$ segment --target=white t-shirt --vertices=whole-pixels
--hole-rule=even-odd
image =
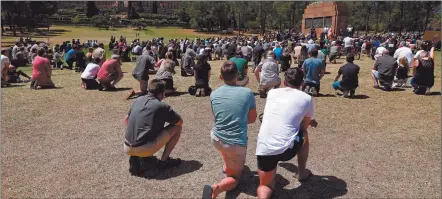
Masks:
[[[343,41],[344,41],[344,47],[351,47],[352,45],[353,39],[349,37],[345,37]]]
[[[84,71],[81,75],[81,78],[86,79],[95,79],[95,76],[96,78],[98,71],[99,73],[100,66],[97,64],[93,63],[89,63],[86,67]]]
[[[396,50],[394,54],[394,58],[398,60],[399,63],[399,59],[403,57],[406,57],[409,64],[409,67],[413,66],[412,65],[413,54],[410,48],[406,47],[401,47]]]
[[[268,156],[281,154],[288,149],[293,147],[297,135],[300,129],[301,123],[305,116],[313,118],[314,107],[313,100],[311,96],[299,90],[286,87],[286,88],[271,89],[267,96],[263,120],[257,140],[257,144],[256,155]]]
[[[418,50],[414,56],[415,59],[417,59],[421,56],[419,55],[425,50],[419,50],[419,52]]]

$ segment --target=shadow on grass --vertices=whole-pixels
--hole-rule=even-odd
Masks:
[[[188,94],[188,92],[181,92],[177,91],[166,95],[168,97],[175,97],[183,95]]]
[[[317,176],[313,175],[305,182],[293,189],[284,189],[285,186],[289,185],[290,181],[285,178],[277,173],[275,177],[276,184],[272,199],[273,198],[333,198],[347,194],[347,185],[345,181],[336,177],[332,176]],[[226,198],[236,198],[242,193],[243,193],[251,197],[257,197],[257,189],[259,186],[259,177],[256,171],[250,171],[249,167],[245,165],[243,172],[240,182],[237,188],[231,191],[226,193]],[[290,163],[280,163],[279,165],[289,171],[296,173],[298,167]]]
[[[347,188],[347,184],[345,181],[334,176],[320,176],[312,175],[306,182],[302,182],[300,185],[293,189],[288,190],[288,189],[279,190],[275,190],[275,198],[324,198],[329,199],[345,195],[348,191]],[[298,167],[290,163],[281,163],[278,165],[284,168],[293,173],[297,173]],[[283,184],[284,187],[288,184]]]
[[[317,98],[318,97],[337,97],[335,95],[329,94],[320,94],[322,93],[318,94]]]
[[[103,92],[114,92],[125,91],[133,89],[134,88],[118,88],[115,90],[108,90]]]
[[[323,74],[332,74],[330,72],[326,72]]]
[[[6,87],[4,88],[9,88],[18,87],[22,87],[27,85],[25,84],[11,84]]]
[[[435,92],[432,92],[428,95],[432,96],[441,95],[441,92],[437,92],[439,91]]]
[[[193,160],[182,160],[182,162],[179,166],[165,170],[160,170],[156,168],[152,167],[157,164],[156,163],[158,160],[156,156],[152,156],[154,157],[150,160],[152,168],[144,172],[144,174],[143,178],[149,179],[164,180],[165,180],[176,177],[196,171],[200,169],[203,165],[199,161]]]
[[[350,98],[351,99],[366,99],[371,98],[369,96],[365,95],[361,94],[363,95],[356,95]]]

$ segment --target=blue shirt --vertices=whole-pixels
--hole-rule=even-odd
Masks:
[[[237,86],[224,85],[213,91],[210,97],[212,109],[215,120],[213,130],[213,134],[223,142],[223,143],[231,145],[237,145],[246,147],[248,138],[247,134],[248,124],[248,112],[252,109],[256,108],[255,98],[253,92],[248,88]]]
[[[67,60],[74,57],[76,53],[77,52],[73,49],[70,49],[67,53],[65,58],[66,62]]]
[[[279,60],[282,54],[282,48],[278,47],[279,48],[276,48],[273,50],[277,60]]]
[[[380,45],[380,42],[376,40],[373,42],[374,46],[376,46],[377,49]]]
[[[312,57],[305,60],[302,66],[306,73],[305,82],[309,82],[317,84],[320,84],[320,79],[319,77],[321,72],[325,67],[323,60],[316,58]]]

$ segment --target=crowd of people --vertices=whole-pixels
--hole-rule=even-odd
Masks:
[[[162,101],[166,96],[176,92],[174,78],[176,66],[180,66],[180,74],[184,77],[193,77],[195,82],[189,89],[189,93],[198,97],[210,96],[211,106],[214,118],[214,124],[210,134],[213,146],[221,153],[223,161],[222,171],[227,176],[219,182],[204,187],[203,198],[216,198],[220,193],[234,189],[238,185],[245,163],[248,139],[247,135],[248,125],[254,123],[257,118],[256,104],[253,92],[246,86],[250,83],[249,74],[253,73],[258,83],[259,97],[266,98],[266,102],[257,141],[256,155],[260,182],[257,192],[259,198],[270,198],[274,189],[278,162],[291,160],[297,155],[299,172],[298,180],[304,182],[313,174],[305,168],[309,151],[308,130],[309,126],[315,127],[319,124],[314,119],[314,110],[313,97],[320,95],[321,81],[325,74],[327,63],[336,63],[336,57],[345,51],[346,63],[340,68],[331,86],[345,97],[353,97],[359,85],[358,78],[360,67],[354,63],[354,52],[365,53],[374,60],[372,72],[373,88],[381,88],[387,91],[407,85],[410,71],[413,77],[410,82],[416,94],[429,94],[434,82],[434,53],[435,41],[430,42],[408,36],[386,36],[334,37],[326,27],[317,39],[314,29],[307,37],[294,32],[274,32],[264,35],[263,39],[245,36],[225,38],[170,39],[167,44],[164,38],[157,38],[147,41],[142,41],[138,38],[128,43],[122,35],[118,41],[112,36],[107,49],[99,42],[91,40],[81,44],[79,39],[57,45],[50,49],[47,44],[21,40],[9,50],[1,50],[2,87],[7,86],[11,83],[22,82],[20,75],[28,79],[33,89],[54,88],[55,86],[51,78],[52,70],[56,68],[65,68],[81,72],[81,87],[85,89],[98,89],[104,91],[115,90],[118,83],[123,77],[122,62],[133,62],[132,77],[139,82],[139,89],[132,89],[127,98],[138,96],[128,112],[125,122],[127,126],[125,135],[124,150],[129,156],[130,174],[139,176],[152,166],[151,156],[164,147],[164,151],[160,160],[154,164],[160,169],[167,169],[180,165],[181,159],[169,157],[180,138],[184,120],[172,107]],[[222,65],[220,71],[224,85],[212,91],[209,85],[212,60],[226,60]],[[28,63],[34,65],[31,77],[16,69]],[[111,51],[111,56],[107,58],[107,50]],[[279,76],[281,72],[285,73],[283,79]],[[89,49],[85,55],[83,48]],[[150,73],[154,77],[150,81]]]

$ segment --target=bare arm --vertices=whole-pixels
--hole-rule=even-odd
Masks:
[[[258,66],[255,70],[254,73],[255,71],[255,76],[259,84],[260,80],[260,76],[261,68],[261,64],[259,65]]]
[[[433,47],[435,46],[431,47],[430,53],[430,57],[434,60],[434,51],[435,47]]]
[[[311,117],[304,117],[301,123],[301,128],[303,131],[307,131],[308,128],[311,122]]]
[[[208,72],[208,79],[210,82],[211,73],[210,69]]]
[[[257,117],[257,113],[256,109],[251,109],[250,111],[249,109],[248,116],[248,124],[251,124],[255,122]]]
[[[337,74],[337,76],[335,78],[334,82],[335,82],[339,80],[341,76],[341,74]]]
[[[126,115],[125,120],[124,118],[124,123],[127,127],[128,123],[129,115]]]

